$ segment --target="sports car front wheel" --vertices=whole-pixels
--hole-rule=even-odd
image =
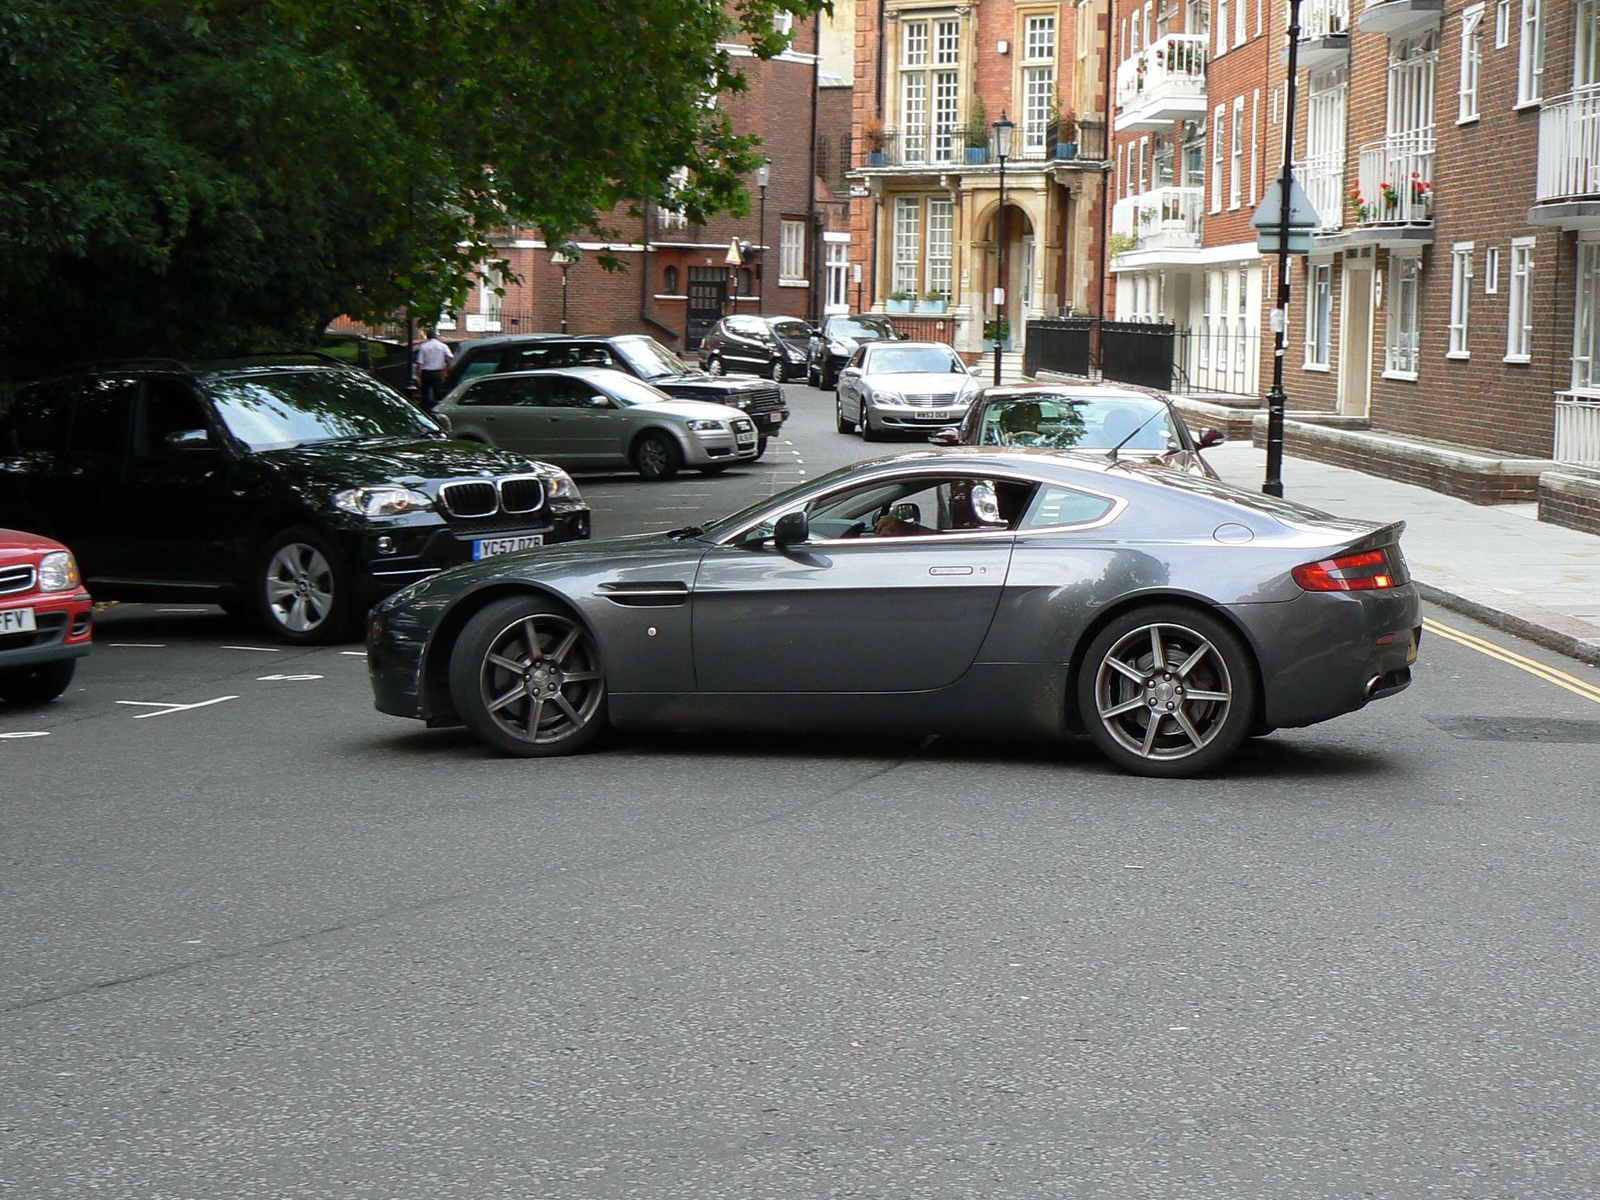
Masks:
[[[1232,756],[1254,726],[1258,690],[1250,654],[1236,633],[1221,620],[1199,610],[1173,605],[1153,605],[1131,611],[1112,621],[1089,645],[1078,682],[1078,704],[1085,727],[1101,752],[1117,767],[1134,774],[1170,778],[1189,777],[1213,769]]]
[[[607,723],[605,678],[596,644],[588,629],[555,604],[534,596],[517,596],[492,603],[470,619],[452,651],[449,668],[450,691],[457,713],[477,737],[505,753],[530,757],[569,754],[587,747],[602,731]]]

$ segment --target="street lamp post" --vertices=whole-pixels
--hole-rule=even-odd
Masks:
[[[1001,118],[993,123],[996,152],[999,160],[999,205],[997,213],[998,271],[997,285],[994,292],[996,307],[993,383],[997,387],[1002,381],[1002,323],[1005,319],[1006,301],[1005,181],[1007,160],[1010,154],[1014,123],[1010,122],[1003,109]]]
[[[562,274],[562,308],[561,327],[563,335],[568,333],[568,270],[575,257],[566,251],[556,251],[551,258],[552,263],[560,266]]]
[[[1277,311],[1273,319],[1274,335],[1273,384],[1269,396],[1266,475],[1262,489],[1264,494],[1279,497],[1283,496],[1282,467],[1286,398],[1283,381],[1285,348],[1290,302],[1288,267],[1290,248],[1291,189],[1297,83],[1299,24],[1301,0],[1290,0],[1289,11],[1285,133],[1281,183],[1282,199],[1279,233]]]
[[[759,223],[758,249],[759,257],[756,264],[755,271],[757,290],[756,298],[758,315],[764,311],[764,270],[766,242],[765,211],[766,196],[769,179],[769,167],[764,165],[756,171],[756,179],[760,190],[758,223]]]

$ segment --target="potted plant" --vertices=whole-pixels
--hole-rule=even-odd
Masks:
[[[946,309],[946,301],[944,295],[941,291],[930,289],[924,295],[918,307],[918,312],[937,314],[943,314]]]
[[[1364,200],[1360,187],[1355,187],[1350,194],[1350,198],[1355,210],[1358,223],[1366,223],[1374,216],[1375,206]]]
[[[1010,330],[1008,318],[1002,314],[984,323],[985,349],[991,351],[996,348],[997,344],[1003,346],[1010,339]]]
[[[1064,160],[1076,158],[1078,153],[1077,136],[1078,124],[1075,111],[1069,108],[1061,111],[1057,117],[1054,141],[1055,145],[1055,158]]]
[[[914,297],[909,293],[899,290],[895,290],[889,294],[886,304],[887,311],[893,313],[911,313]]]
[[[881,123],[873,123],[866,126],[863,131],[863,137],[867,146],[867,166],[882,166],[886,164],[885,142],[886,138]]]
[[[1114,257],[1137,249],[1138,243],[1136,235],[1126,232],[1117,232],[1112,234],[1109,244],[1110,255]]]
[[[986,109],[980,96],[973,100],[965,130],[965,162],[972,164],[982,164],[988,161],[989,132]]]

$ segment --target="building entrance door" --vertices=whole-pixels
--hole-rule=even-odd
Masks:
[[[1346,260],[1343,275],[1343,293],[1338,392],[1339,411],[1342,415],[1366,417],[1369,411],[1372,347],[1374,260]]]
[[[722,318],[727,295],[727,269],[722,267],[691,267],[689,268],[687,292],[687,319],[685,349],[689,351],[698,350],[706,334]]]

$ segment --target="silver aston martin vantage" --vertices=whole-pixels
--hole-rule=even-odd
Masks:
[[[705,526],[499,556],[442,573],[396,593],[370,614],[368,660],[378,709],[437,725],[462,724],[500,751],[527,756],[569,753],[589,745],[607,725],[948,734],[1049,739],[1085,733],[1118,768],[1147,776],[1188,776],[1221,766],[1250,734],[1325,721],[1408,687],[1420,637],[1420,601],[1398,544],[1403,525],[1347,520],[1146,462],[1038,451],[961,448],[856,463]]]

